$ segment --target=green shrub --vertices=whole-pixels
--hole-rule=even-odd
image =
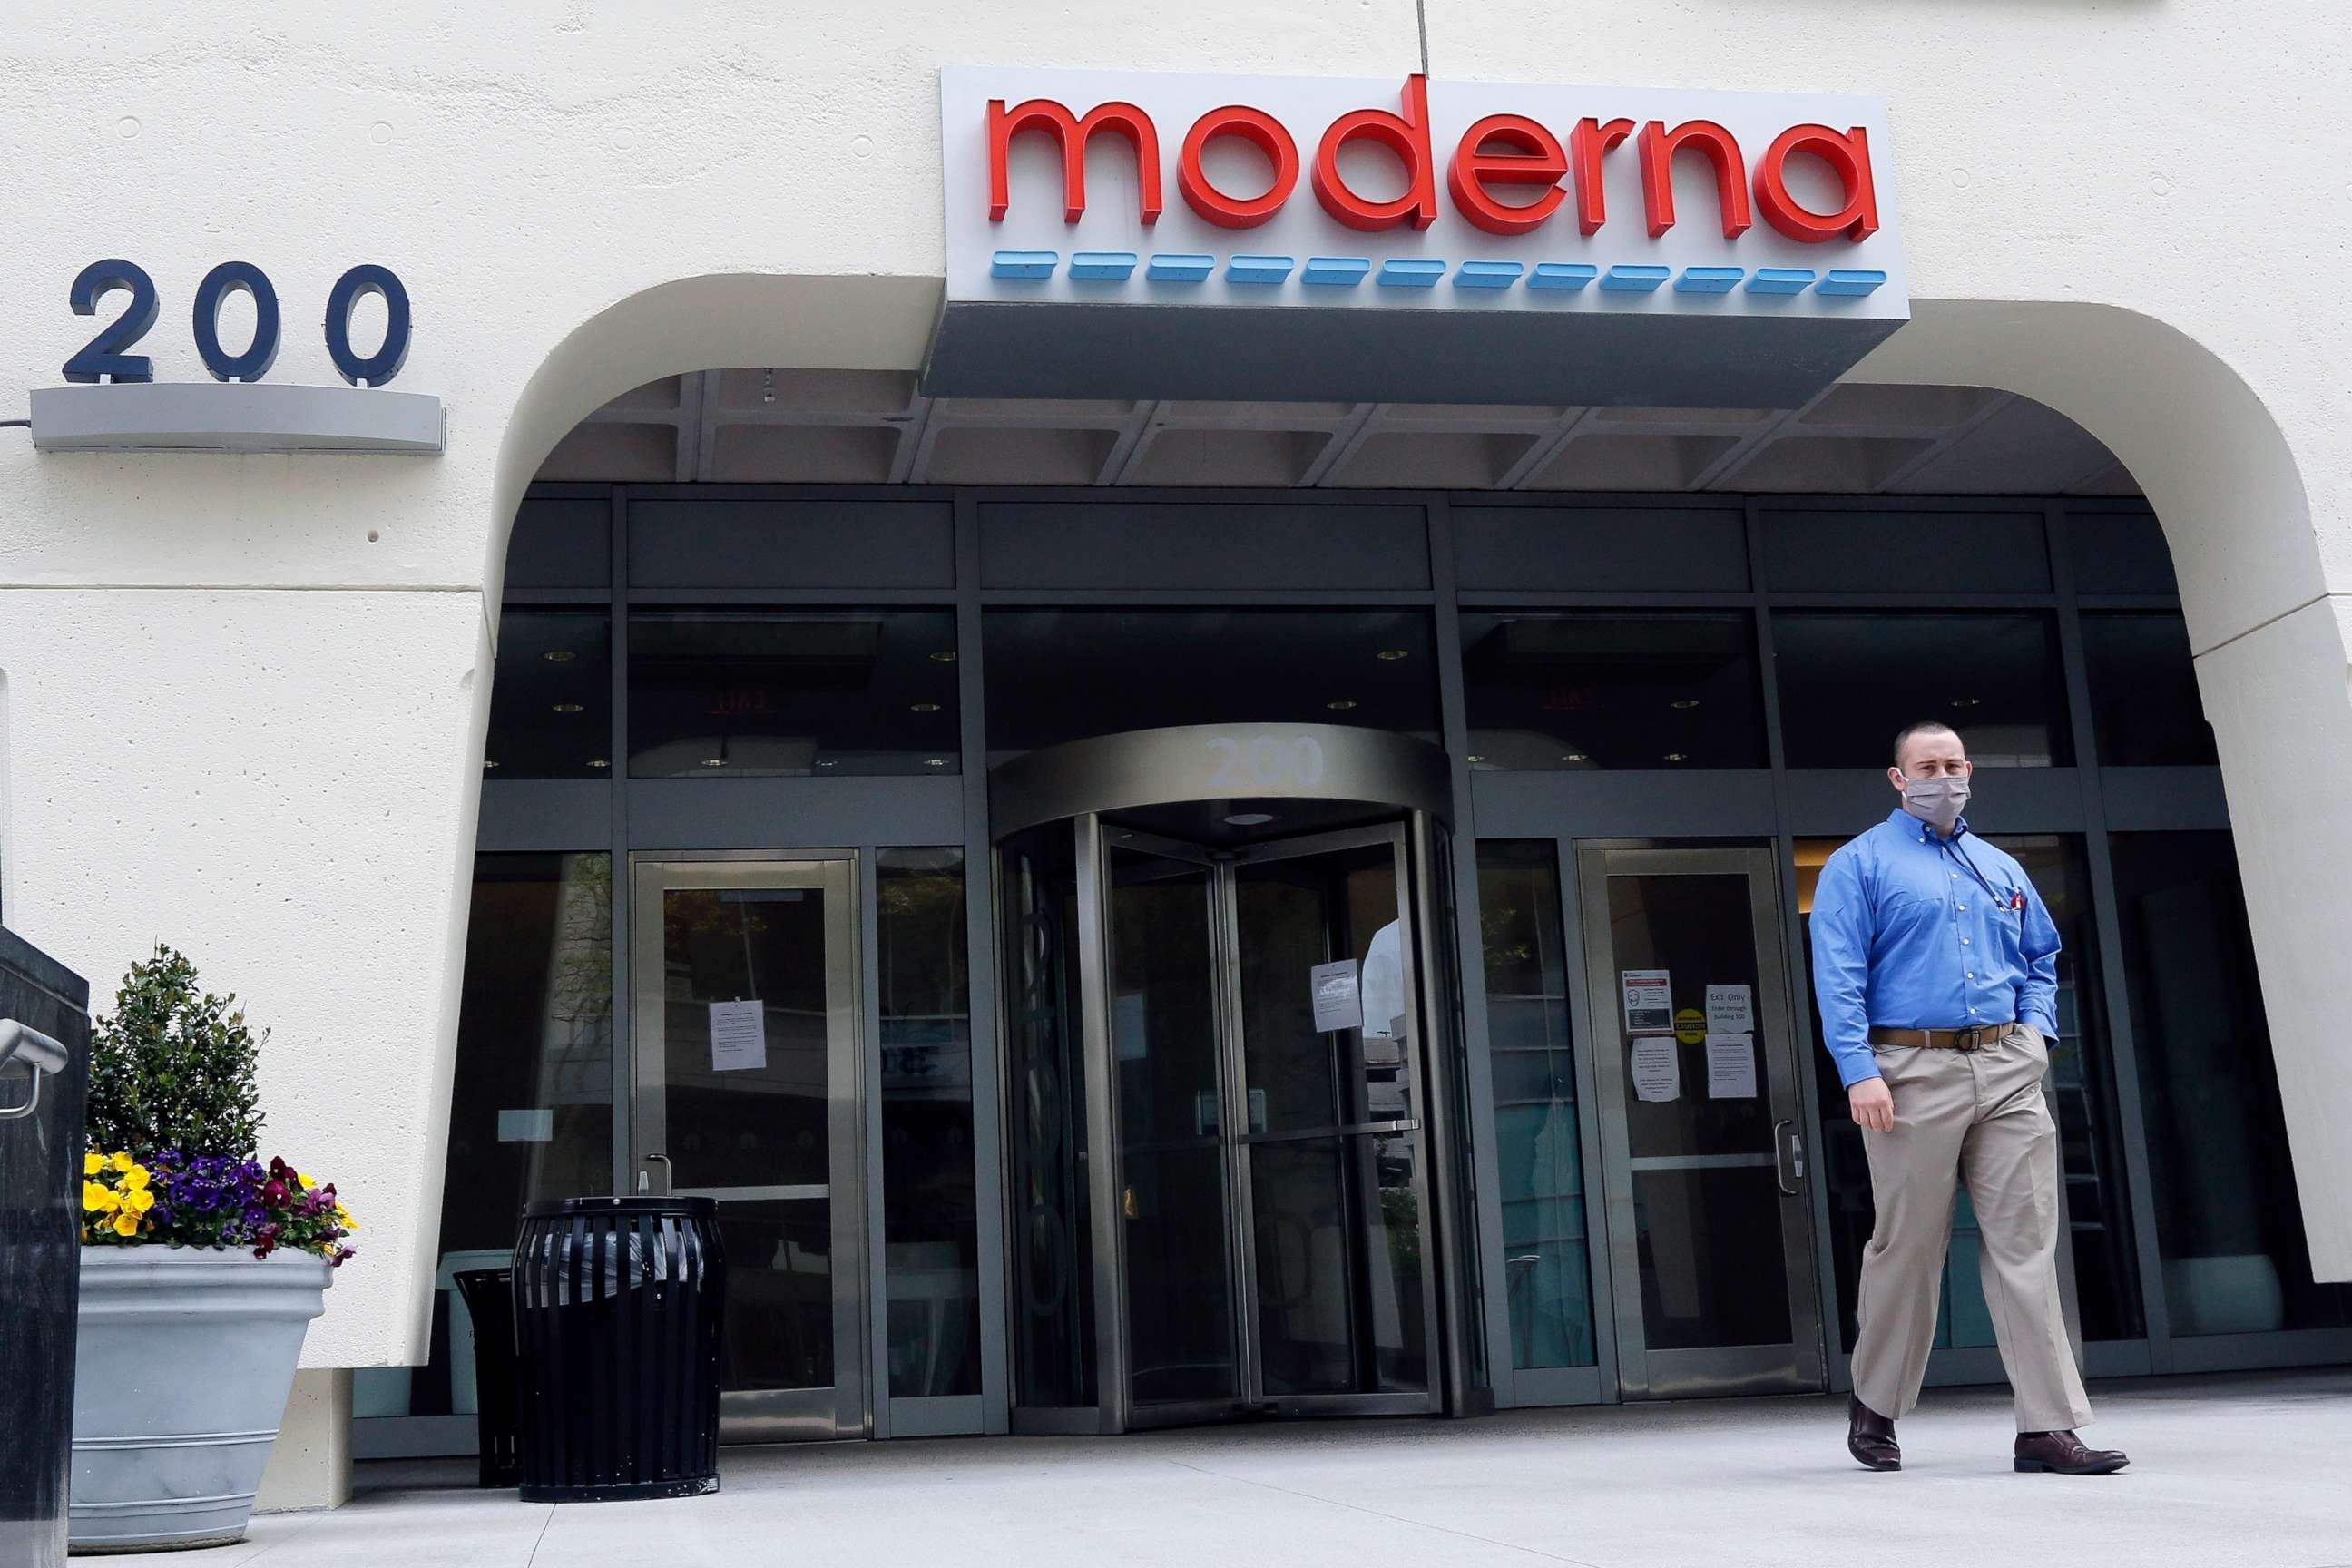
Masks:
[[[257,1153],[262,1121],[254,1078],[259,1048],[268,1037],[249,1030],[235,998],[199,993],[195,968],[184,956],[160,943],[151,960],[132,965],[117,994],[114,1012],[93,1026],[87,1137],[90,1146],[104,1150],[162,1151],[251,1160]]]

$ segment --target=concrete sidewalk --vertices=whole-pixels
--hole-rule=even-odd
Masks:
[[[2086,1568],[2105,1564],[2341,1568],[2352,1555],[2352,1370],[2125,1383],[2094,1390],[2103,1418],[2090,1436],[2132,1452],[2133,1468],[2111,1479],[2013,1475],[2008,1404],[1999,1390],[1934,1391],[1901,1430],[1908,1468],[1899,1476],[1864,1473],[1843,1454],[1843,1400],[1771,1399],[1510,1413],[1486,1420],[1264,1425],[1095,1439],[958,1439],[728,1450],[718,1497],[677,1502],[525,1507],[511,1493],[470,1490],[471,1463],[362,1467],[362,1493],[346,1510],[258,1519],[247,1544],[198,1555],[112,1559],[190,1568],[739,1568],[757,1564],[1057,1568],[1114,1564],[1224,1565],[1584,1564],[1589,1568],[1853,1564],[1862,1568]]]

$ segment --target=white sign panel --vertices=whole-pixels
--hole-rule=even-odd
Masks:
[[[1362,1027],[1364,1020],[1357,968],[1353,960],[1344,960],[1313,966],[1309,972],[1315,1028],[1318,1033]]]
[[[1676,1100],[1681,1097],[1678,1044],[1671,1035],[1645,1037],[1635,1041],[1631,1055],[1631,1073],[1637,1099],[1644,1101],[1662,1102]]]
[[[764,1069],[767,1062],[763,1004],[754,1001],[711,1002],[708,1007],[712,1070],[717,1071]]]
[[[1625,1030],[1631,1035],[1673,1031],[1674,1026],[1669,970],[1626,970],[1620,973]]]
[[[1752,1033],[1754,1026],[1752,988],[1746,984],[1711,984],[1706,987],[1706,1027],[1710,1032],[1726,1034]]]
[[[950,66],[940,72],[949,300],[1360,310],[1755,315],[1905,321],[1909,313],[1891,184],[1895,168],[1885,103],[1878,98],[1387,78],[1281,78]]]
[[[1755,1052],[1752,1035],[1744,1033],[1709,1034],[1706,1041],[1709,1099],[1756,1099],[1758,1094]]]

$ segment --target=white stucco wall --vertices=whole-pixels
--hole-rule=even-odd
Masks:
[[[630,6],[606,0],[351,14],[273,3],[226,21],[217,6],[163,0],[99,26],[20,19],[0,41],[0,122],[10,133],[13,221],[0,230],[0,414],[16,415],[93,327],[66,310],[68,282],[91,258],[128,256],[157,279],[163,315],[144,343],[163,380],[200,376],[187,322],[196,280],[225,258],[263,266],[286,309],[279,382],[331,379],[317,324],[331,280],[360,260],[394,267],[415,303],[415,347],[398,385],[447,399],[449,451],[438,459],[34,456],[21,431],[0,431],[0,896],[10,924],[107,987],[155,937],[184,946],[276,1031],[266,1070],[273,1148],[334,1174],[370,1228],[306,1352],[313,1366],[400,1362],[421,1352],[496,572],[513,498],[571,418],[648,376],[720,363],[908,365],[919,360],[940,269],[935,69],[943,61],[1400,77],[1421,64],[1421,31],[1410,0],[1208,1],[1181,10],[909,0],[890,6]],[[2175,538],[2209,705],[2220,726],[2315,1252],[2326,1273],[2352,1274],[2352,1152],[2325,1131],[2352,1119],[2352,1061],[2339,1037],[2352,921],[2332,896],[2352,867],[2352,826],[2297,809],[2304,768],[2352,773],[2346,625],[2325,596],[2352,589],[2352,441],[2332,270],[2352,234],[2343,101],[2347,36],[2325,3],[1854,5],[1848,0],[1696,0],[1674,7],[1430,0],[1429,67],[1439,76],[1885,93],[1896,138],[1881,192],[1902,209],[1919,318],[1863,374],[2038,385],[2137,465]],[[1959,301],[2113,304],[2163,331],[2087,331],[2081,341],[2210,381],[2182,405],[2224,407],[2229,450],[2200,450],[2134,362],[2053,370],[2052,317],[1972,317]],[[2293,821],[2297,839],[2266,851],[2264,825]]]

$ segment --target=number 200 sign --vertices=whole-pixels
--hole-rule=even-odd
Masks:
[[[276,290],[261,269],[248,262],[228,261],[213,268],[197,286],[192,327],[198,354],[207,372],[218,382],[259,382],[273,365],[280,344],[280,312]],[[362,264],[343,272],[329,294],[323,326],[330,357],[343,380],[359,386],[380,387],[396,376],[405,361],[412,331],[407,291],[394,273],[380,265]],[[152,382],[152,358],[126,353],[153,327],[158,312],[158,292],[148,272],[131,261],[110,258],[89,264],[75,278],[69,291],[69,306],[76,315],[94,316],[100,300],[110,291],[126,290],[131,298],[123,312],[65,363],[62,373],[68,382]],[[359,300],[372,294],[383,298],[387,311],[383,340],[374,353],[362,356],[350,342],[351,316]],[[220,341],[218,318],[223,302],[234,292],[249,296],[255,311],[253,336],[242,353],[226,353]]]

